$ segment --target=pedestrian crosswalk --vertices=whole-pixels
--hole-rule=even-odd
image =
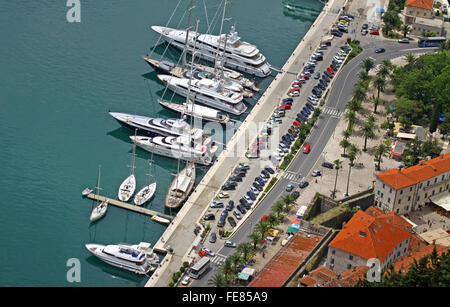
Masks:
[[[329,107],[325,107],[323,111],[323,114],[327,114],[332,116],[333,117],[340,118],[344,112],[337,109]]]
[[[227,257],[224,255],[220,254],[216,254],[211,260],[211,262],[217,265],[219,265],[224,262]]]
[[[302,180],[303,176],[301,174],[290,171],[286,171],[283,177],[288,180],[293,182],[298,183]]]

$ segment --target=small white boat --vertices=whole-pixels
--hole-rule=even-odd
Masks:
[[[93,190],[89,188],[85,188],[82,192],[83,197],[84,196],[88,196],[87,195],[93,192]]]
[[[156,215],[153,215],[151,219],[157,222],[165,224],[169,224],[170,222],[171,221],[167,219]]]
[[[152,198],[156,190],[156,182],[153,183],[143,188],[135,195],[134,199],[134,203],[139,206],[142,205]]]
[[[120,201],[126,202],[131,198],[135,191],[136,187],[136,180],[134,174],[132,174],[124,180],[120,186],[118,193],[118,197]]]
[[[93,222],[98,220],[103,217],[106,213],[108,205],[108,201],[104,201],[106,202],[103,202],[94,208],[90,216],[90,221]]]

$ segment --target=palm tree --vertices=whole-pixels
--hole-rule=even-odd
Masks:
[[[232,262],[230,258],[231,257],[227,257],[220,265],[219,267],[221,271],[225,276],[226,279],[229,280],[229,274],[230,276],[233,272]]]
[[[237,268],[244,264],[244,260],[240,252],[237,252],[228,257],[230,260],[232,267],[232,275],[233,281],[237,276]]]
[[[252,245],[248,242],[242,242],[244,243],[240,243],[237,247],[237,251],[240,253],[241,253],[243,260],[246,262],[251,259],[251,258],[253,255],[255,250],[253,249]]]
[[[267,219],[266,220],[270,227],[272,228],[277,225],[278,225],[278,221],[279,219],[277,217],[274,213],[270,213],[267,217]]]
[[[211,279],[208,280],[208,284],[213,286],[216,287],[224,287],[228,286],[228,282],[227,279],[223,273],[219,272],[217,272],[217,273],[213,275]]]
[[[389,31],[390,33],[393,29],[393,26],[389,23],[384,23],[383,27],[382,25],[382,30],[385,35],[389,35]]]
[[[411,27],[409,25],[405,24],[403,24],[400,28],[400,29],[403,33],[405,39],[407,35],[411,30]]]
[[[354,96],[353,99],[350,100],[346,106],[347,109],[350,110],[357,112],[361,109],[361,100],[357,100]]]
[[[369,138],[372,139],[376,136],[375,135],[374,130],[375,126],[374,122],[375,120],[373,116],[370,116],[374,119],[372,120],[370,120],[370,119],[364,123],[360,130],[364,138],[364,146],[363,151],[367,151],[367,141]]]
[[[271,209],[273,213],[275,213],[278,219],[279,219],[281,214],[283,211],[284,206],[284,202],[280,201],[277,201],[272,207]]]
[[[260,238],[258,233],[254,232],[249,235],[250,240],[253,245],[253,249],[256,250],[256,247],[260,240],[259,238]]]
[[[347,182],[346,194],[348,197],[349,181],[351,173],[351,169],[354,164],[353,163],[357,156],[360,154],[361,150],[358,148],[353,144],[352,143],[349,147],[349,151],[347,155],[347,157],[349,160],[350,161],[349,166],[349,170]]]
[[[385,156],[389,151],[389,146],[385,143],[380,143],[375,149],[376,161],[378,162],[377,166],[377,170],[380,170],[382,156]],[[390,142],[390,139],[386,139],[389,140]]]
[[[373,59],[369,58],[365,58],[361,63],[361,66],[366,72],[367,73],[372,69],[375,67],[375,63]]]
[[[348,129],[349,129],[354,126],[353,125],[356,118],[356,112],[351,110],[347,112],[346,112],[344,116],[344,117],[348,122],[347,130]]]
[[[361,101],[362,103],[366,97],[367,93],[367,89],[365,86],[365,85],[359,83],[353,88],[352,95],[353,95],[353,99],[351,100]]]
[[[371,77],[368,73],[369,72],[364,71],[360,71],[359,75],[358,76],[361,81],[365,82],[370,81]]]
[[[377,72],[376,75],[379,76],[383,77],[385,79],[390,76],[390,71],[389,67],[385,66],[386,65],[381,64],[379,67]]]
[[[288,194],[283,198],[284,206],[284,212],[287,213],[291,210],[295,201],[294,197],[292,195]]]
[[[389,71],[392,71],[394,67],[394,66],[390,60],[388,58],[387,60],[383,60],[381,64],[382,66],[387,67]]]
[[[344,137],[344,139],[348,139],[352,134],[353,130],[352,132],[352,129],[347,129],[343,131],[342,134]]]
[[[386,83],[385,78],[378,74],[373,82],[374,87],[377,89],[377,98],[381,97],[380,96],[380,92],[383,91],[386,85]]]
[[[406,67],[408,68],[406,69],[410,69],[411,67],[414,63],[416,59],[415,55],[411,53],[409,53],[404,56],[404,57],[407,63]]]
[[[376,115],[377,111],[377,106],[380,104],[381,100],[378,96],[377,99],[376,97],[373,101],[374,105],[374,112]]]
[[[260,235],[260,240],[262,241],[266,237],[268,233],[269,227],[268,223],[264,221],[261,221],[255,225],[255,232]]]
[[[338,172],[342,165],[342,161],[338,159],[333,162],[336,170],[336,175],[335,179],[334,188],[332,193],[332,197],[334,200],[335,196],[337,183],[338,176]]]
[[[345,138],[342,140],[341,141],[339,145],[344,149],[343,156],[346,156],[346,149],[350,147],[349,146],[352,144],[348,141],[349,140]]]

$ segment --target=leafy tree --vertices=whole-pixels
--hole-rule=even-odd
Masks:
[[[353,130],[352,132],[352,129],[347,129],[342,132],[342,133],[344,137],[344,139],[348,139],[352,134]]]
[[[347,129],[351,129],[349,128],[353,127],[354,122],[356,119],[356,115],[355,111],[351,110],[347,112],[346,112],[344,116],[345,120],[349,121],[348,122],[348,124]]]
[[[242,258],[245,262],[249,260],[254,254],[255,250],[253,249],[251,244],[247,242],[242,242],[244,243],[240,243],[237,247],[237,251],[242,255]]]
[[[284,202],[280,201],[276,201],[272,208],[271,207],[272,212],[276,214],[277,218],[280,218],[281,213],[283,212],[284,206]]]
[[[292,209],[293,205],[294,203],[295,205],[295,200],[293,196],[289,194],[283,198],[284,206],[284,212],[287,213]]]
[[[405,39],[407,35],[411,30],[411,27],[407,24],[403,24],[400,28],[400,29],[402,32]]]
[[[376,115],[377,111],[377,108],[380,103],[381,103],[381,99],[378,97],[377,97],[373,100],[374,108],[374,112]]]
[[[261,221],[255,225],[255,232],[260,235],[260,240],[262,241],[266,237],[268,233],[269,227],[268,223],[264,221]]]
[[[378,163],[377,166],[377,170],[380,170],[382,157],[387,155],[389,152],[390,144],[391,140],[389,139],[388,139],[383,143],[379,144],[375,149],[375,153],[376,157],[375,161]]]
[[[332,194],[332,197],[335,198],[336,189],[338,176],[339,169],[342,167],[342,161],[338,159],[337,159],[333,161],[334,166],[336,170],[336,173],[334,186]]]
[[[372,69],[375,67],[375,63],[373,59],[369,58],[365,58],[361,63],[361,66],[366,72],[367,73]]]
[[[227,279],[224,274],[220,272],[216,272],[208,281],[208,284],[215,287],[226,287],[228,286],[228,282]]]
[[[356,145],[352,144],[351,144],[349,148],[349,153],[348,151],[347,157],[349,160],[349,171],[348,175],[347,184],[346,195],[348,195],[349,186],[349,182],[351,171],[352,166],[354,166],[354,161],[361,152],[361,151]]]
[[[343,156],[346,156],[346,149],[348,149],[349,148],[351,144],[348,140],[348,139],[345,138],[338,144],[344,149]]]
[[[384,77],[381,75],[377,75],[374,81],[373,80],[373,85],[377,90],[377,98],[381,97],[380,96],[380,92],[383,91],[386,85],[386,82],[385,77]]]
[[[364,138],[364,146],[363,151],[367,151],[367,140],[369,139],[373,139],[375,136],[374,129],[375,127],[374,120],[367,120],[362,126],[360,130],[361,133]]]
[[[260,238],[258,233],[254,232],[249,235],[250,240],[253,245],[253,249],[257,250],[256,249],[257,245],[260,241],[260,239],[258,238]]]

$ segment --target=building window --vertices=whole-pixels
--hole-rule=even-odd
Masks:
[[[381,194],[381,198],[383,198],[384,194],[382,192]]]
[[[335,250],[332,250],[332,255],[335,255]]]
[[[383,190],[385,188],[385,184],[383,182]]]
[[[406,211],[410,210],[409,209],[409,204],[406,208]]]
[[[397,215],[399,212],[399,208],[397,208],[396,211]]]
[[[435,192],[435,190],[432,191],[432,196],[434,196]]]
[[[419,188],[422,188],[422,183],[420,183]]]
[[[445,177],[445,175],[443,175],[441,180],[443,181]]]
[[[390,203],[390,198],[388,198],[388,203]]]
[[[434,184],[435,183],[437,183],[437,179],[439,178],[435,178]]]
[[[348,264],[347,267],[347,269],[351,269],[352,265],[350,264]]]
[[[420,196],[418,196],[417,199],[418,202],[420,200]]]
[[[377,194],[380,195],[380,191],[378,189]]]
[[[399,205],[401,203],[401,199],[399,199],[398,202]]]
[[[401,256],[400,255],[400,250],[397,254],[397,257]]]
[[[411,196],[408,196],[408,203],[411,199]]]
[[[440,187],[439,192],[439,193],[442,192],[442,187]]]
[[[427,181],[427,186],[429,186],[430,182],[431,181]]]
[[[403,252],[405,255],[407,248],[404,248],[404,252]]]
[[[428,195],[428,193],[425,193],[424,199],[425,198],[426,199]]]
[[[400,190],[400,195],[404,194],[403,193],[403,190]]]
[[[353,255],[349,255],[349,260],[353,260]]]
[[[392,189],[391,187],[389,193],[392,193]]]
[[[331,258],[331,259],[330,263],[333,264],[334,264],[334,258]]]
[[[412,192],[413,187],[410,187],[410,192]]]

